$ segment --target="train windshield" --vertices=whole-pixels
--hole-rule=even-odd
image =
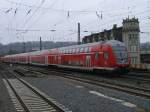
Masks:
[[[116,59],[118,64],[124,64],[128,63],[128,53],[125,47],[126,46],[112,46],[113,48],[114,54],[115,52]]]

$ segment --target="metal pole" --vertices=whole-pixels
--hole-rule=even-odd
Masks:
[[[82,44],[80,42],[80,23],[78,23],[78,45]]]
[[[24,54],[26,51],[26,47],[24,37],[23,35],[23,50]]]
[[[40,36],[40,50],[42,50],[42,41]]]
[[[26,47],[25,42],[23,42],[24,52],[25,54],[26,50]]]

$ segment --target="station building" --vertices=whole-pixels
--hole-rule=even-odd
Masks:
[[[140,33],[139,22],[137,18],[130,18],[132,19],[127,18],[123,20],[122,25],[121,27],[117,27],[117,24],[113,25],[113,28],[109,30],[105,30],[101,32],[92,34],[87,36],[83,37],[82,41],[83,45],[84,43],[88,43],[97,42],[103,40],[103,41],[106,40],[112,40],[112,39],[121,41],[122,43],[123,41],[126,46],[131,58],[131,64],[140,64]]]

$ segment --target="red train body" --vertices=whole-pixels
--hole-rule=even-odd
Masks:
[[[102,41],[94,43],[85,44],[59,48],[51,49],[47,50],[37,51],[26,53],[17,54],[13,55],[8,55],[2,58],[4,62],[15,63],[31,64],[36,65],[40,65],[47,66],[51,65],[59,67],[76,69],[89,70],[111,71],[117,71],[124,70],[129,67],[130,62],[130,58],[129,58],[127,50],[123,43],[115,40],[110,40],[112,41]]]

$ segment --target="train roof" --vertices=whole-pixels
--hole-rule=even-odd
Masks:
[[[53,52],[57,52],[57,50],[63,50],[77,48],[85,47],[89,47],[97,45],[104,45],[119,46],[124,46],[124,43],[121,42],[116,40],[105,40],[107,41],[102,41],[91,43],[83,44],[79,45],[75,45],[63,47],[51,49],[49,49],[38,51],[24,53],[9,55],[4,56],[6,57],[10,57],[19,56],[23,56],[30,55],[30,56],[34,55],[38,55],[42,54],[49,53],[52,51]]]
[[[79,45],[75,45],[71,46],[63,47],[58,48],[58,49],[63,50],[68,49],[75,48],[88,47],[98,45],[108,45],[115,46],[119,45],[120,46],[124,46],[124,43],[121,42],[116,40],[108,40],[106,41],[102,41],[91,43],[83,44]]]

